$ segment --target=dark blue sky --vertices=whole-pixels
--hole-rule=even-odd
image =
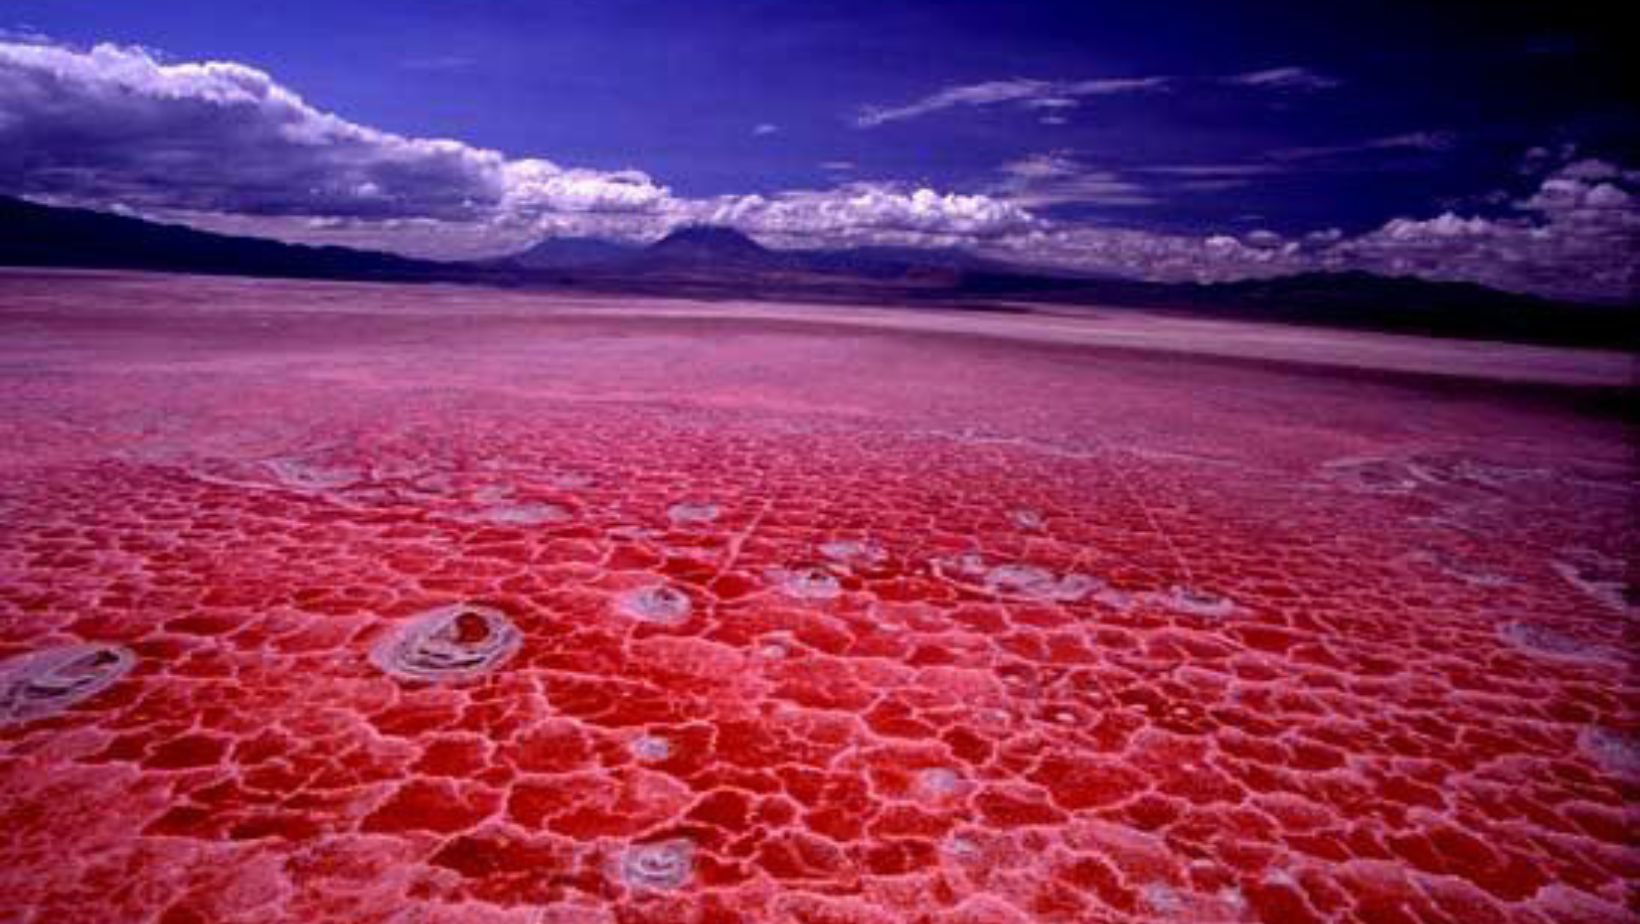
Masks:
[[[1280,161],[1281,171],[1217,188],[1178,189],[1179,176],[1152,175],[1150,204],[1065,203],[1059,212],[1129,225],[1189,229],[1253,223],[1291,232],[1338,224],[1348,230],[1523,185],[1514,168],[1530,146],[1575,142],[1592,154],[1628,159],[1635,143],[1632,108],[1619,96],[1615,28],[1500,4],[964,2],[958,0],[912,3],[763,0],[682,3],[672,0],[369,2],[310,0],[236,5],[213,0],[14,2],[13,19],[59,41],[139,43],[176,60],[229,59],[260,67],[319,107],[360,123],[410,135],[453,137],[508,153],[603,169],[638,167],[687,196],[825,186],[838,177],[821,163],[853,162],[852,178],[926,183],[962,191],[982,191],[1005,161],[1057,151],[1089,168],[1127,170],[1142,166],[1267,164],[1272,153],[1297,148],[1343,148],[1413,133],[1438,134],[1440,149],[1374,148]],[[902,105],[947,87],[1013,78],[1056,81],[1153,76],[1197,78],[1203,82],[1151,94],[1085,99],[1058,124],[1042,124],[1041,111],[1011,107],[953,108],[864,130],[851,124],[860,107]],[[1208,83],[1209,77],[1296,66],[1339,81],[1330,89],[1260,93]],[[779,131],[754,136],[763,122]]]
[[[1356,269],[1457,279],[1573,297],[1632,299],[1640,289],[1640,121],[1623,79],[1624,30],[1582,2],[1026,2],[1022,0],[455,0],[227,2],[220,0],[14,0],[0,17],[0,192],[243,233],[453,258],[509,253],[550,235],[652,239],[683,223],[731,224],[775,247],[958,246],[1025,262],[1149,278],[1208,280],[1324,269]]]

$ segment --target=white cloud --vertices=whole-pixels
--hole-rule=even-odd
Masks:
[[[1006,179],[989,191],[991,195],[1030,208],[1076,203],[1115,206],[1143,206],[1155,204],[1157,200],[1142,186],[1108,171],[1088,168],[1062,152],[1031,155],[1005,164],[1000,168]]]
[[[981,241],[1030,227],[1039,221],[1018,205],[989,196],[943,193],[927,188],[906,188],[887,184],[855,183],[828,190],[790,191],[768,196],[757,195],[731,196],[693,202],[679,208],[677,216],[687,221],[731,225],[774,241],[811,246],[817,241],[833,244],[904,239],[905,235]]]
[[[656,208],[669,194],[640,172],[567,169],[541,159],[509,160],[498,152],[446,139],[412,138],[360,125],[317,109],[264,72],[233,62],[164,64],[142,49],[101,44],[84,53],[58,46],[0,43],[0,108],[8,117],[0,127],[0,176],[8,188],[25,194],[120,202],[148,211],[187,210],[258,214],[375,218],[412,217],[478,220],[497,211],[630,211]]]
[[[772,123],[761,123],[754,126],[751,133],[755,136],[764,136],[776,134],[780,131],[779,127]]]
[[[262,71],[233,62],[163,63],[141,49],[106,45],[83,51],[38,43],[0,41],[0,190],[48,202],[87,205],[228,232],[381,249],[447,259],[515,251],[549,233],[644,240],[693,221],[731,224],[775,246],[821,247],[863,243],[962,246],[1023,261],[1145,278],[1212,280],[1347,267],[1473,282],[1575,298],[1635,299],[1640,248],[1640,170],[1544,148],[1538,188],[1505,214],[1397,218],[1366,234],[1348,237],[1333,229],[1290,238],[1266,229],[1239,236],[1167,234],[1056,221],[1034,211],[1062,203],[1147,205],[1154,192],[1134,174],[1185,184],[1226,184],[1289,168],[1291,161],[1361,150],[1441,150],[1451,139],[1434,133],[1412,133],[1327,148],[1294,149],[1268,164],[1163,164],[1118,174],[1088,167],[1059,152],[1023,158],[1003,165],[1001,181],[987,191],[962,193],[900,184],[855,182],[823,189],[685,199],[637,169],[602,170],[507,155],[454,140],[408,137],[348,121],[311,105]],[[884,122],[953,106],[1020,104],[1051,115],[1092,94],[1140,92],[1165,85],[1165,77],[1127,81],[1057,82],[1006,81],[960,88],[878,116]],[[843,172],[854,165],[830,161],[824,169]]]
[[[1431,219],[1398,218],[1365,235],[1342,241],[1335,248],[1340,258],[1362,268],[1380,272],[1476,282],[1507,289],[1575,299],[1634,300],[1640,296],[1640,206],[1633,191],[1618,184],[1635,184],[1636,175],[1599,161],[1586,160],[1570,163],[1547,176],[1533,194],[1515,204],[1520,217],[1460,216],[1449,212]]]
[[[1478,283],[1502,289],[1577,300],[1634,301],[1640,297],[1640,197],[1636,193],[1640,172],[1601,161],[1583,160],[1564,165],[1544,179],[1536,191],[1516,203],[1514,216],[1494,217],[1446,213],[1430,218],[1396,218],[1369,232],[1351,237],[1334,227],[1291,238],[1263,228],[1243,235],[1171,235],[1143,231],[1044,223],[988,243],[982,249],[995,256],[1090,272],[1104,272],[1159,281],[1217,281],[1315,271],[1364,270],[1376,273]],[[1053,173],[1053,163],[1031,165],[1031,173]]]

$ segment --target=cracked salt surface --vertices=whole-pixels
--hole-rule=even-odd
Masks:
[[[53,356],[54,375],[0,335],[0,427],[0,674],[10,678],[0,737],[0,903],[43,921],[312,921],[978,924],[982,922],[1627,922],[1635,861],[1628,817],[1639,764],[1623,568],[1638,544],[1626,426],[1566,405],[1273,368],[1112,354],[1073,363],[1024,343],[874,335],[795,333],[790,318],[716,338],[659,317],[531,311],[491,324],[508,294],[318,286],[349,311],[245,338],[242,306],[275,316],[310,287],[99,274],[0,290],[80,349]],[[129,654],[74,658],[19,687],[17,665],[68,638],[93,638]],[[155,291],[213,306],[180,314],[152,300]],[[1378,460],[1331,472],[1327,460]]]

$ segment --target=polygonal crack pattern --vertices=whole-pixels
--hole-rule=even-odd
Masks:
[[[942,337],[747,321],[734,331],[574,306],[496,317],[503,296],[340,287],[104,276],[6,287],[0,306],[0,856],[0,918],[32,921],[827,924],[1084,922],[1623,922],[1633,920],[1640,686],[1633,664],[1634,465],[1624,425],[1554,394],[1519,403],[1482,391],[1233,364]],[[65,344],[43,367],[3,326],[23,315]],[[94,290],[109,316],[64,300]],[[160,307],[154,293],[189,297],[187,312]]]

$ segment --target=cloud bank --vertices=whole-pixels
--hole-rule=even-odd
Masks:
[[[420,256],[459,258],[514,252],[550,234],[649,240],[682,223],[731,224],[775,246],[828,247],[868,244],[960,246],[1029,263],[1157,280],[1219,280],[1323,269],[1359,269],[1453,279],[1572,298],[1635,300],[1640,242],[1639,172],[1613,163],[1544,150],[1529,159],[1538,187],[1495,214],[1406,216],[1352,237],[1332,230],[1292,237],[1265,230],[1239,235],[1164,234],[1052,219],[1053,207],[1071,202],[1136,210],[1157,203],[1147,176],[1214,184],[1253,182],[1276,165],[1165,164],[1123,173],[1088,168],[1063,151],[1020,158],[1001,165],[992,181],[965,193],[886,182],[849,182],[831,188],[684,198],[639,169],[598,169],[516,157],[451,139],[416,138],[362,125],[317,108],[263,71],[235,62],[166,63],[143,49],[106,44],[81,50],[27,40],[0,42],[0,191],[44,201],[114,210],[226,232],[382,249]],[[870,116],[876,125],[958,106],[1013,105],[1055,113],[1090,95],[1143,93],[1166,87],[1170,77],[1076,82],[1013,80],[958,87]],[[1290,153],[1287,162],[1364,149],[1439,149],[1442,136],[1417,134]],[[1227,77],[1249,86],[1320,90],[1320,79],[1294,68]]]

